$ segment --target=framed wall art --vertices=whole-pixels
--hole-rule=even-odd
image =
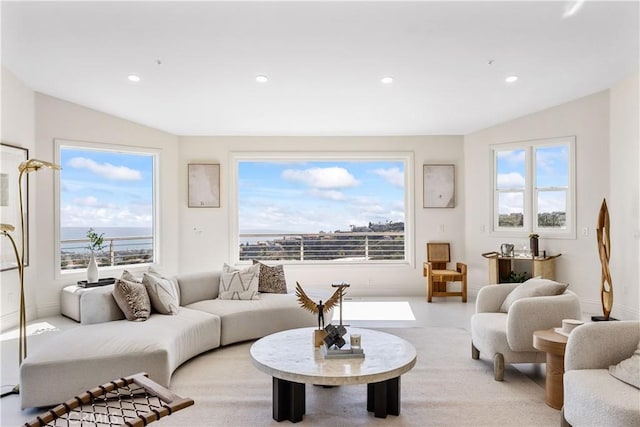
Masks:
[[[28,159],[28,149],[1,142],[0,147],[0,157],[1,161],[0,170],[0,222],[14,226],[16,230],[10,234],[15,241],[18,251],[20,251],[22,240],[20,228],[19,165]],[[10,270],[19,268],[17,262],[13,247],[9,239],[0,236],[0,271]],[[28,231],[29,227],[28,216],[28,174],[24,174],[21,184],[22,190],[25,245],[24,246],[24,266],[29,266],[29,258]]]
[[[423,208],[455,208],[455,165],[425,165],[423,167]]]
[[[220,164],[188,164],[188,207],[193,208],[220,208]]]

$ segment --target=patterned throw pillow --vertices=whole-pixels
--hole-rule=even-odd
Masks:
[[[122,311],[127,319],[131,321],[143,321],[149,318],[151,310],[150,300],[145,287],[142,283],[117,279],[112,294],[118,306]]]
[[[171,280],[154,274],[144,273],[142,281],[148,293],[153,308],[160,314],[168,314],[173,315],[177,314],[179,305],[179,298],[176,285]]]
[[[243,270],[238,270],[231,267],[225,263],[222,272],[220,282],[219,294],[218,299],[246,300],[259,299],[258,292],[260,265],[254,265]]]
[[[270,293],[280,293],[287,294],[287,288],[283,265],[269,266],[256,260],[253,260],[253,265],[260,264],[259,285],[259,292]]]

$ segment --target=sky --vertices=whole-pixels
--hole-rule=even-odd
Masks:
[[[293,161],[289,162],[267,161],[240,161],[238,167],[239,209],[239,233],[313,233],[335,231],[349,231],[351,225],[366,226],[370,222],[404,221],[405,201],[405,167],[403,161]]]
[[[537,187],[568,187],[568,167],[569,161],[568,148],[565,144],[545,147],[535,147],[535,178]],[[524,149],[498,151],[497,157],[497,181],[498,189],[504,189],[525,190],[526,162]],[[539,192],[538,212],[566,211],[566,191],[561,191]],[[501,195],[499,205],[499,214],[523,212],[522,193],[507,193]]]
[[[60,153],[60,161],[62,168],[60,173],[61,191],[60,197],[61,207],[61,227],[152,227],[153,221],[153,156],[149,155],[66,148],[62,147]]]

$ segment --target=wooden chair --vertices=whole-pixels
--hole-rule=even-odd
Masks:
[[[450,243],[427,243],[427,262],[423,262],[423,275],[426,279],[427,289],[427,300],[430,304],[433,296],[439,297],[456,296],[462,297],[462,302],[467,302],[467,265],[461,262],[456,263],[456,270],[447,269],[447,265],[450,261]],[[461,292],[447,292],[446,286],[447,282],[461,282]]]
[[[27,423],[23,427],[91,426],[104,427],[118,426],[143,427],[150,423],[194,404],[193,400],[189,398],[182,398],[148,378],[147,373],[140,373],[127,377],[112,381],[85,392],[51,409]]]

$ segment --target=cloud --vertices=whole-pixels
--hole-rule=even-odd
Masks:
[[[85,197],[80,197],[73,199],[73,203],[80,206],[95,206],[99,203],[98,202],[97,198],[93,196],[89,196]]]
[[[313,196],[325,199],[336,201],[343,201],[348,198],[342,192],[334,190],[321,190],[314,188],[308,192]]]
[[[80,157],[74,157],[67,162],[68,166],[79,169],[86,169],[93,173],[106,179],[118,181],[133,181],[142,180],[142,175],[140,171],[129,168],[125,166],[116,166],[109,163],[98,163],[91,159]]]
[[[389,169],[377,169],[373,170],[373,173],[384,178],[390,183],[395,186],[402,188],[404,188],[404,172],[397,168],[391,168]]]
[[[153,225],[152,206],[150,205],[133,207],[125,207],[118,205],[109,204],[92,206],[88,205],[79,205],[74,203],[63,205],[60,210],[61,218],[61,222],[64,227],[111,227],[115,226],[122,227],[149,227]]]
[[[281,177],[288,181],[303,183],[312,188],[329,189],[349,188],[358,186],[360,182],[344,168],[338,167],[330,167],[326,168],[314,168],[302,170],[298,169],[287,169],[282,172]]]
[[[514,172],[505,174],[498,174],[497,181],[497,188],[501,189],[514,188],[525,188],[525,178],[521,174]]]

